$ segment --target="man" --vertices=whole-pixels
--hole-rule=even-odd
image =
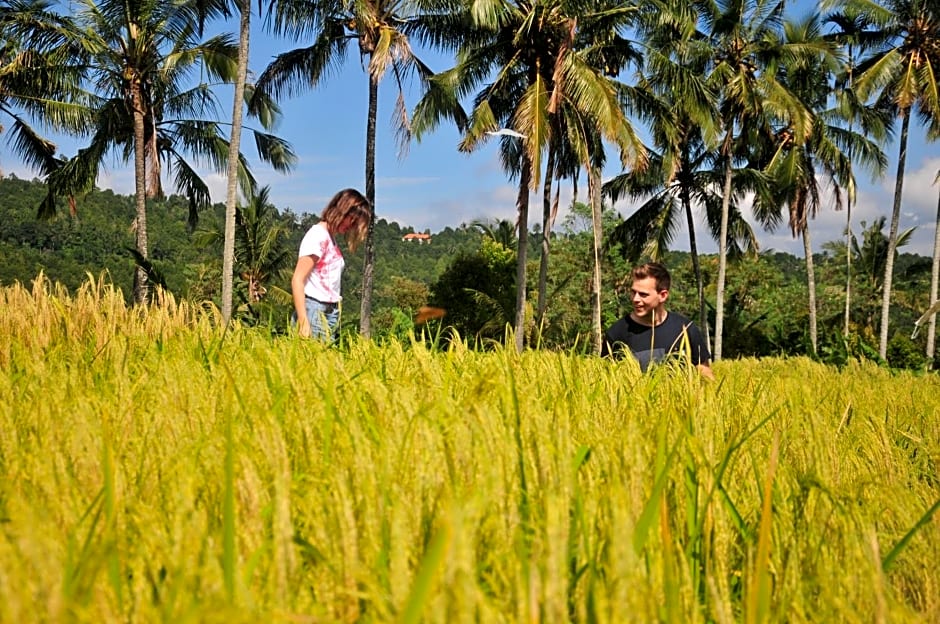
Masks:
[[[606,331],[601,356],[621,357],[628,349],[638,361],[642,370],[646,371],[650,364],[661,362],[670,354],[686,355],[706,378],[714,378],[710,366],[710,351],[700,331],[693,322],[678,313],[667,311],[665,306],[672,280],[666,267],[659,263],[652,262],[633,268],[631,285],[633,312],[615,323]]]

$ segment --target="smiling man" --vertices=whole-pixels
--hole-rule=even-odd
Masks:
[[[633,312],[613,324],[605,333],[601,356],[622,357],[628,350],[637,360],[645,372],[651,364],[661,362],[670,354],[687,357],[708,378],[714,377],[710,368],[710,351],[700,331],[691,320],[677,313],[668,311],[665,305],[668,298],[672,279],[665,266],[659,263],[652,262],[633,268],[631,290]]]

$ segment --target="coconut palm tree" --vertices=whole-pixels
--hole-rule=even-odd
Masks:
[[[479,220],[474,221],[470,225],[479,230],[485,236],[498,243],[507,249],[511,250],[515,250],[517,245],[517,240],[515,224],[509,220],[505,219],[497,219],[490,222]]]
[[[929,309],[933,309],[938,300],[938,287],[940,287],[940,196],[938,196],[938,203],[937,214],[935,222],[935,230],[933,252],[931,266],[931,277],[929,301]],[[927,338],[926,355],[932,365],[935,353],[936,323],[936,313],[929,316]],[[939,171],[934,181],[935,186],[940,182],[940,173]]]
[[[791,234],[802,238],[807,275],[810,344],[814,355],[817,349],[817,318],[815,276],[809,223],[820,208],[823,197],[819,174],[829,183],[837,209],[841,206],[843,189],[851,185],[853,176],[852,157],[876,175],[886,167],[886,158],[879,146],[864,134],[847,129],[843,107],[826,108],[831,96],[830,82],[839,65],[834,48],[822,37],[819,15],[811,15],[802,20],[788,22],[783,26],[787,44],[802,45],[806,52],[780,68],[779,81],[799,97],[807,108],[814,112],[810,135],[801,141],[796,140],[797,133],[787,126],[774,128],[772,135],[766,136],[763,145],[772,146],[768,155],[756,154],[769,178],[769,193],[757,195],[754,204],[755,215],[770,230],[781,221],[781,210],[786,210]]]
[[[884,286],[885,268],[889,262],[889,236],[884,232],[887,220],[886,215],[880,215],[868,227],[865,222],[861,222],[862,232],[861,243],[857,238],[853,238],[852,243],[853,260],[865,287],[865,291],[870,294],[870,298],[874,299],[882,295]],[[890,262],[896,260],[900,249],[908,244],[915,230],[914,226],[898,232],[896,244],[893,252],[895,256]],[[865,327],[873,331],[874,325],[875,301],[865,302]]]
[[[352,2],[341,0],[278,0],[272,4],[270,25],[275,34],[289,37],[307,45],[276,56],[256,82],[256,93],[272,96],[275,100],[316,87],[327,74],[345,60],[350,41],[358,44],[359,57],[367,61],[368,83],[368,104],[365,155],[365,194],[373,209],[365,246],[361,305],[360,332],[367,337],[371,334],[371,316],[375,258],[374,241],[375,211],[375,144],[379,85],[387,75],[392,74],[398,90],[398,100],[394,117],[397,124],[401,150],[405,149],[411,134],[404,98],[404,80],[413,74],[423,81],[433,73],[418,56],[413,42],[447,49],[460,26],[454,19],[455,0],[410,1],[406,0],[367,0]]]
[[[580,168],[579,163],[563,143],[552,141],[548,147],[542,194],[542,216],[540,246],[539,270],[537,286],[536,325],[541,331],[548,305],[547,285],[551,251],[551,234],[558,211],[561,181],[570,178],[574,187],[576,197],[578,176]],[[556,128],[551,136],[563,136],[563,132]],[[555,185],[555,191],[553,196],[552,189]],[[553,122],[558,122],[557,117]]]
[[[191,226],[195,224],[199,209],[210,205],[209,188],[196,171],[196,162],[205,163],[222,173],[229,144],[223,137],[212,83],[193,81],[193,74],[222,83],[234,79],[236,48],[225,34],[201,40],[198,33],[204,9],[196,3],[158,3],[142,1],[90,0],[78,7],[70,18],[38,13],[32,28],[23,31],[29,42],[37,49],[66,50],[72,55],[69,64],[84,71],[83,96],[70,102],[90,135],[88,144],[48,175],[50,205],[56,195],[81,193],[92,187],[105,158],[112,153],[134,162],[136,252],[145,261],[148,256],[146,199],[163,195],[163,166],[171,172],[175,190],[189,198]],[[254,130],[260,157],[282,172],[289,169],[295,158],[286,142],[265,132]],[[149,290],[145,271],[139,266],[135,276],[134,298],[138,303],[147,300]],[[255,183],[242,157],[238,174],[244,189],[251,189]],[[58,25],[57,38],[51,42],[47,35],[50,25]]]
[[[858,100],[854,87],[854,79],[859,56],[868,50],[880,48],[885,43],[883,34],[873,29],[868,19],[856,9],[847,6],[844,10],[826,15],[824,21],[834,27],[836,31],[826,36],[843,48],[845,56],[842,70],[835,83],[835,96],[843,116],[848,119],[848,131],[853,131],[857,122],[867,136],[877,136],[880,140],[890,136],[890,125],[883,110],[866,106]],[[845,187],[846,225],[845,231],[846,241],[845,249],[846,253],[845,301],[843,319],[843,335],[848,337],[851,325],[852,269],[851,240],[852,236],[852,209],[856,193],[856,187],[853,173]]]
[[[81,109],[70,105],[69,101],[81,100],[82,94],[80,88],[82,70],[71,62],[77,50],[71,50],[64,44],[63,30],[67,28],[68,20],[53,12],[51,3],[43,1],[13,1],[0,5],[0,114],[13,121],[8,125],[0,125],[0,132],[8,135],[7,142],[18,156],[44,178],[63,163],[57,155],[56,144],[33,127],[31,121],[35,120],[53,132],[80,133],[87,129],[87,118],[81,114]],[[39,216],[49,216],[54,207],[46,201],[39,207]],[[69,206],[74,210],[74,201]]]
[[[785,3],[777,0],[718,0],[703,3],[702,21],[705,27],[701,37],[702,51],[713,61],[708,76],[711,86],[719,96],[719,109],[724,131],[720,147],[724,170],[719,245],[719,259],[716,289],[716,313],[713,358],[721,359],[728,237],[735,162],[746,159],[752,136],[763,124],[780,123],[789,126],[797,139],[802,141],[809,132],[811,116],[799,99],[777,80],[777,65],[795,59],[801,52],[801,48],[782,42],[780,28]]]
[[[234,85],[232,119],[227,160],[227,176],[224,230],[221,308],[223,323],[227,325],[231,318],[233,301],[233,277],[235,261],[235,246],[237,211],[237,181],[246,84],[247,80],[250,34],[251,0],[237,0],[239,20],[237,65]],[[226,6],[222,5],[220,13],[227,14]]]
[[[879,343],[879,356],[885,359],[887,352],[889,321],[895,250],[897,245],[908,139],[912,115],[915,111],[927,125],[929,138],[936,138],[940,133],[940,95],[937,74],[940,69],[940,6],[935,0],[885,0],[882,5],[866,0],[846,0],[838,5],[851,7],[880,29],[883,36],[891,42],[884,49],[875,52],[859,63],[855,84],[859,99],[863,101],[874,98],[881,104],[892,108],[900,122],[899,149],[882,295],[881,320]]]
[[[611,242],[621,242],[621,248],[634,264],[642,254],[657,260],[671,241],[678,225],[679,208],[685,211],[692,263],[697,285],[700,327],[708,334],[703,278],[697,248],[693,202],[705,206],[707,215],[720,215],[720,196],[714,192],[715,185],[700,170],[713,168],[715,152],[710,146],[715,145],[718,128],[717,96],[704,79],[708,58],[697,53],[696,43],[698,10],[682,1],[649,3],[637,22],[644,53],[643,74],[639,77],[635,112],[650,125],[655,151],[651,150],[650,165],[646,170],[625,172],[605,184],[605,193],[615,201],[626,196],[636,199],[648,197],[648,201],[611,233]]]
[[[266,186],[259,189],[244,206],[236,208],[234,267],[245,287],[245,303],[250,306],[259,302],[273,289],[278,293],[281,301],[290,301],[289,294],[273,285],[274,281],[283,276],[292,266],[294,252],[286,245],[291,231],[278,218],[274,207],[270,201],[270,187]],[[199,245],[224,245],[225,234],[224,230],[208,230],[199,232],[196,240]]]
[[[245,99],[254,99],[254,111],[261,116],[277,110],[276,106],[267,98],[262,97],[252,98],[248,95],[253,93],[252,85],[247,84],[251,17],[251,0],[235,0],[239,21],[237,66],[233,92],[233,107],[227,163],[227,176],[222,282],[222,303],[221,308],[223,323],[228,323],[232,315],[233,292],[233,280],[238,192],[238,173],[240,161],[240,146],[244,115]],[[206,18],[215,17],[230,18],[230,11],[226,0],[200,0],[200,8],[204,11]],[[262,3],[258,2],[260,11]]]
[[[499,129],[512,129],[516,135],[501,138],[501,154],[505,169],[520,180],[517,207],[519,235],[515,321],[516,350],[522,350],[524,342],[529,191],[539,188],[542,172],[542,158],[555,140],[565,142],[583,168],[597,168],[602,159],[599,137],[618,147],[623,163],[643,163],[643,148],[620,104],[626,90],[613,78],[636,54],[629,41],[620,35],[620,29],[629,24],[635,9],[619,2],[516,1],[470,3],[464,14],[471,25],[465,32],[455,68],[436,76],[415,112],[415,134],[435,128],[441,119],[449,117],[462,124],[463,114],[458,104],[461,97],[476,92],[460,149],[470,152]]]
[[[690,254],[697,285],[699,324],[705,331],[708,327],[703,276],[699,260],[695,208],[702,207],[710,236],[716,241],[720,234],[722,196],[720,191],[723,172],[717,151],[708,149],[690,123],[673,146],[664,143],[665,154],[651,148],[649,165],[646,170],[628,172],[614,177],[604,185],[604,193],[614,201],[626,198],[643,201],[608,237],[609,243],[620,243],[623,255],[633,264],[643,257],[659,261],[670,248],[683,218],[689,233]],[[728,255],[732,258],[757,252],[759,247],[756,235],[741,213],[737,204],[749,187],[735,189],[730,207]],[[742,171],[734,179],[740,184],[746,177]]]

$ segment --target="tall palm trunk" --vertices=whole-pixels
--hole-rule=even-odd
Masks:
[[[135,242],[137,251],[143,259],[149,258],[148,247],[146,201],[146,158],[143,101],[140,84],[132,78],[133,127],[134,137],[135,204]],[[135,272],[134,287],[134,301],[138,304],[146,303],[149,295],[149,283],[146,271],[142,266],[138,265]]]
[[[226,210],[225,215],[223,257],[222,310],[223,323],[227,325],[231,320],[233,304],[233,285],[238,166],[239,165],[240,139],[243,120],[243,105],[249,53],[250,18],[250,0],[239,0],[240,16],[238,63],[236,80],[234,86],[232,122],[228,157]]]
[[[517,200],[518,224],[518,237],[516,287],[516,304],[514,329],[515,335],[515,345],[517,352],[521,353],[524,347],[525,329],[526,285],[526,269],[528,240],[528,222],[529,190],[532,166],[527,152],[523,150],[521,167],[519,192]]]
[[[852,194],[851,190],[847,198],[846,233],[846,282],[843,336],[848,337],[850,330],[851,310],[852,262],[852,235],[851,222],[852,200]]]
[[[551,190],[554,179],[554,163],[556,156],[555,150],[549,147],[543,190],[543,208],[541,250],[538,284],[538,294],[536,320],[538,330],[541,331],[543,321],[547,306],[547,280],[550,250],[550,236],[552,216],[552,209]]]
[[[929,308],[932,308],[938,299],[938,286],[940,286],[940,197],[938,197],[938,206],[936,219],[934,245],[932,263]],[[936,315],[932,315],[929,320],[927,335],[926,355],[928,360],[928,365],[932,367],[935,353],[936,319]]]
[[[722,351],[722,341],[724,306],[724,295],[726,274],[728,225],[730,208],[733,166],[731,149],[732,137],[732,129],[729,128],[726,135],[722,152],[725,157],[725,175],[722,199],[722,206],[719,241],[719,259],[716,289],[715,333],[714,342],[713,360],[717,361],[721,359]]]
[[[907,107],[902,110],[902,119],[901,132],[899,140],[899,153],[896,177],[895,191],[889,235],[883,287],[879,350],[879,356],[886,360],[888,338],[890,305],[893,273],[899,225],[904,173],[905,167],[911,109]]]
[[[709,328],[706,311],[704,288],[704,281],[701,269],[700,260],[697,250],[697,243],[695,233],[695,224],[691,201],[687,188],[683,187],[681,194],[681,198],[687,219],[687,224],[689,235],[690,254],[697,287],[697,295],[699,319],[699,325],[704,334],[706,342],[710,344]]]
[[[852,171],[852,164],[850,158],[847,195],[846,234],[846,281],[843,334],[845,338],[849,337],[851,318],[852,265],[852,203],[855,193],[855,183]],[[849,61],[847,67],[847,87],[852,87],[855,64],[855,46],[850,42],[847,49]],[[854,119],[850,119],[848,129],[850,133],[854,130]]]
[[[598,355],[601,353],[603,336],[601,322],[601,271],[600,254],[603,233],[600,173],[596,167],[588,166],[588,174],[589,194],[592,210],[593,254],[593,274],[591,288],[592,310],[592,342],[594,353]]]
[[[375,151],[377,108],[379,77],[370,72],[369,77],[369,103],[368,108],[365,183],[366,189],[366,197],[370,204],[370,220],[365,244],[360,315],[360,333],[367,338],[371,336],[371,320],[375,257],[374,239],[375,221]]]
[[[809,225],[807,220],[803,225],[801,231],[801,235],[803,240],[804,254],[807,276],[808,300],[809,326],[809,332],[812,351],[814,356],[817,354],[818,345],[817,320],[816,286],[814,264]]]

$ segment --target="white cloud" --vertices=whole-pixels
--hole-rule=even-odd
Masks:
[[[121,168],[113,170],[106,168],[102,168],[99,173],[96,184],[100,189],[111,189],[115,194],[133,196],[135,192],[135,185],[132,165],[127,168]]]
[[[932,183],[940,166],[940,158],[930,158],[920,162],[916,169],[909,169],[905,176],[899,229],[916,228],[910,242],[902,251],[924,255],[932,255],[939,187]],[[889,224],[893,202],[894,184],[893,177],[875,184],[865,183],[859,188],[855,202],[852,207],[851,226],[856,235],[882,215],[887,216],[886,231]],[[847,217],[846,198],[843,193],[841,209],[836,210],[837,202],[831,190],[824,191],[819,211],[809,224],[814,252],[821,251],[823,243],[843,239]],[[749,205],[746,201],[742,210],[756,232],[761,249],[781,251],[803,257],[803,244],[801,239],[792,237],[786,220],[770,233],[756,223],[751,214]],[[704,253],[717,253],[717,244],[705,232],[704,219],[698,210],[696,232],[699,250]],[[674,242],[674,249],[688,250],[688,235],[684,220]],[[632,208],[625,211],[618,205],[621,214],[628,215]]]

